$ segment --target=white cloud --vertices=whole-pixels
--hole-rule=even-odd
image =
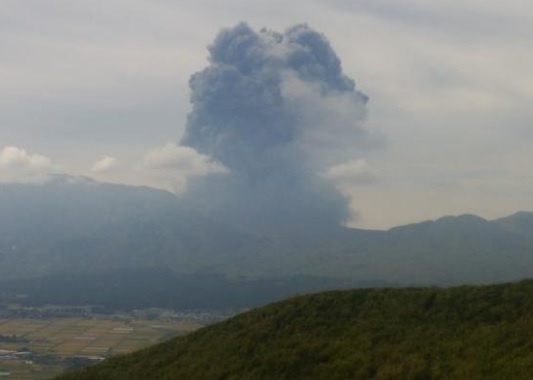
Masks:
[[[346,162],[330,167],[326,172],[322,173],[323,177],[331,180],[339,186],[341,187],[348,186],[353,186],[373,184],[377,182],[377,176],[375,171],[365,159],[355,159],[350,161]]]
[[[13,146],[5,146],[0,152],[0,182],[7,183],[15,182],[13,183],[41,182],[46,180],[47,176],[53,169],[52,161],[48,157],[41,155],[28,153],[25,149]]]
[[[102,158],[94,163],[92,166],[91,170],[96,173],[103,173],[111,171],[116,168],[117,164],[117,159],[114,157],[106,155]]]
[[[212,173],[225,173],[227,170],[219,163],[213,161],[207,156],[199,153],[192,148],[178,145],[174,143],[168,143],[162,147],[154,149],[148,152],[145,157],[144,161],[146,168],[173,170],[183,173],[189,176],[201,176]]]
[[[207,156],[199,153],[195,150],[189,147],[179,146],[174,143],[168,143],[163,146],[152,150],[145,155],[143,162],[143,168],[151,171],[158,177],[158,181],[165,183],[164,187],[175,192],[182,192],[186,190],[188,179],[195,177],[205,176],[211,174],[223,174],[229,171],[221,164],[212,160]]]

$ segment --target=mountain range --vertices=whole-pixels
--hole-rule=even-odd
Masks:
[[[100,183],[87,178],[57,176],[43,184],[0,184],[0,282],[26,281],[65,276],[114,274],[118,273],[166,270],[179,275],[215,275],[238,281],[262,280],[282,281],[299,277],[327,279],[331,287],[362,285],[436,285],[477,284],[519,280],[533,276],[533,213],[523,212],[491,221],[473,215],[447,216],[436,220],[396,227],[386,231],[357,229],[336,226],[306,234],[288,228],[286,233],[251,230],[219,219],[214,219],[168,192],[148,188]],[[313,285],[313,291],[321,287]]]

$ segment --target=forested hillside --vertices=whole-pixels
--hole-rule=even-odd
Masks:
[[[99,365],[59,377],[56,380],[180,380],[255,380],[324,379],[335,380],[378,379],[530,379],[533,372],[533,280],[512,284],[442,289],[434,288],[378,289],[330,292],[295,298],[255,310],[193,333],[127,356],[113,358]]]

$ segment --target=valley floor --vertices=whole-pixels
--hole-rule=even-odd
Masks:
[[[0,318],[0,380],[37,380],[49,378],[67,369],[89,365],[118,354],[128,353],[139,349],[197,329],[203,325],[193,318],[196,314],[182,314],[183,318],[155,317],[151,315],[150,319],[129,314],[116,314],[105,317],[99,316],[72,317],[20,318]]]

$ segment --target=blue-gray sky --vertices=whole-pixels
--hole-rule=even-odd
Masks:
[[[265,27],[282,32],[295,24],[306,23],[327,37],[342,62],[343,70],[369,98],[364,128],[382,137],[369,150],[359,148],[354,158],[326,174],[350,199],[351,208],[358,213],[352,224],[359,227],[380,228],[451,214],[474,213],[490,218],[532,209],[533,189],[533,137],[532,116],[533,81],[529,73],[533,63],[532,39],[533,5],[526,1],[390,0],[347,1],[341,0],[272,1],[106,0],[3,0],[0,18],[0,77],[0,181],[39,181],[46,172],[65,172],[117,183],[140,184],[183,191],[189,178],[224,172],[225,168],[188,148],[179,146],[190,107],[188,77],[207,66],[207,47],[221,29],[245,21],[256,30]]]

